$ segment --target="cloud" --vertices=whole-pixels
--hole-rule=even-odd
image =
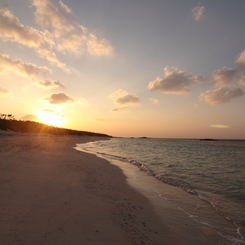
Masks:
[[[32,83],[38,85],[38,86],[46,89],[59,88],[63,88],[65,87],[64,84],[61,83],[61,82],[53,80],[45,79],[47,80],[40,80],[32,79]]]
[[[64,12],[71,14],[72,12],[72,10],[60,0],[59,3],[61,7],[66,11]]]
[[[89,37],[87,44],[88,50],[91,55],[100,56],[108,56],[112,54],[113,53],[113,49],[109,41],[105,39],[103,39],[99,40],[94,34],[90,34]]]
[[[78,26],[77,29],[69,33],[69,36],[67,33],[67,37],[64,37],[60,39],[56,43],[56,47],[55,45],[56,50],[64,54],[71,53],[80,55],[81,54],[87,51],[87,45],[88,39],[85,33],[86,33],[86,28],[85,28],[82,26]]]
[[[139,99],[136,95],[132,94],[129,94],[125,95],[117,99],[116,98],[116,103],[122,105],[134,104],[138,104],[139,103]]]
[[[57,7],[55,7],[51,1],[47,0],[32,0],[32,4],[36,7],[35,16],[36,22],[43,28],[48,28],[53,37],[53,43],[52,48],[56,50],[65,54],[69,52],[80,54],[86,51],[92,55],[103,56],[113,55],[113,49],[109,41],[105,39],[99,40],[96,35],[88,32],[87,28],[75,21],[72,21],[64,17]],[[65,12],[73,15],[72,10],[66,5],[61,1],[58,3]]]
[[[196,7],[192,9],[192,13],[196,21],[201,20],[199,19],[203,16],[205,9],[205,7],[203,6],[196,6]]]
[[[23,62],[19,59],[12,60],[8,55],[4,54],[0,54],[0,72],[3,71],[7,70],[9,71],[13,71],[20,74],[24,76],[31,76],[41,74],[51,73],[51,71],[45,66],[40,67],[34,64],[29,63],[25,63]]]
[[[245,50],[240,54],[239,55],[239,56],[235,62],[236,62],[241,69],[245,69]]]
[[[135,94],[127,92],[127,91],[120,89],[116,91],[109,95],[109,98],[113,98],[115,103],[122,106],[127,105],[135,105],[139,104],[139,99]]]
[[[218,70],[214,71],[212,75],[213,75],[215,81],[215,85],[219,87],[223,87],[231,84],[234,83],[237,75],[237,71],[236,69],[226,68],[228,67],[224,67]]]
[[[75,101],[78,103],[81,104],[87,104],[88,102],[85,98],[81,98]]]
[[[49,49],[47,48],[40,48],[36,50],[39,56],[40,57],[44,59],[45,59],[51,63],[49,64],[51,64],[60,68],[61,68],[67,72],[70,72],[70,70],[71,69],[67,68],[66,64],[61,62],[57,57],[56,54]]]
[[[126,108],[115,108],[110,111],[114,112],[123,111],[124,112],[129,110]]]
[[[31,0],[31,5],[35,7],[34,14],[36,22],[39,26],[39,29],[27,26],[21,23],[17,17],[7,8],[0,9],[0,38],[6,42],[8,41],[17,43],[33,49],[37,52],[38,56],[47,60],[51,64],[60,68],[68,72],[70,71],[66,64],[59,60],[56,53],[68,54],[66,53],[79,54],[79,55],[86,52],[94,56],[108,56],[113,54],[113,48],[109,41],[105,39],[100,39],[94,34],[88,32],[87,28],[75,21],[77,18],[72,12],[72,10],[60,0],[57,8],[50,0]]]
[[[15,42],[28,47],[34,48],[41,58],[47,59],[52,64],[57,66],[61,68],[65,68],[65,65],[57,59],[55,54],[51,52],[52,51],[47,52],[48,49],[43,47],[47,46],[51,46],[50,47],[55,45],[54,39],[52,35],[48,30],[40,31],[31,27],[27,27],[20,23],[19,19],[14,16],[8,9],[0,9],[0,37],[2,37],[3,41],[8,41]]]
[[[74,99],[71,98],[64,93],[55,93],[57,94],[52,94],[47,96],[47,97],[42,98],[41,100],[46,100],[51,104],[64,104],[69,102],[72,103],[74,102]]]
[[[240,88],[236,88],[232,90],[231,90],[227,87],[221,87],[213,90],[209,90],[199,96],[199,100],[205,101],[207,103],[213,105],[228,103],[229,103],[234,99],[241,96],[244,96],[244,91]]]
[[[65,116],[58,111],[52,110],[54,109],[41,109],[41,111],[45,111],[44,112],[53,114],[57,116],[63,117]]]
[[[8,89],[4,87],[3,88],[0,84],[0,95],[7,95],[11,93],[12,92]]]
[[[238,83],[243,86],[245,86],[245,75],[241,76]]]
[[[51,1],[47,0],[31,0],[32,5],[36,7],[35,18],[36,22],[43,28],[52,28],[55,30],[55,34],[61,34],[62,32],[66,32],[74,29],[74,27],[68,23],[68,21],[61,14],[57,8],[53,5]]]
[[[197,82],[200,78],[199,76],[192,76],[190,73],[178,70],[177,68],[173,68],[165,67],[164,70],[164,78],[160,78],[158,77],[153,81],[149,83],[148,88],[151,90],[160,91],[158,92],[169,94],[185,94],[190,92],[190,87]]]
[[[26,115],[20,119],[22,119],[23,120],[34,121],[38,121],[41,119],[37,117],[37,116],[29,114],[30,115]]]
[[[152,103],[157,104],[159,103],[159,100],[158,99],[150,98],[149,99]]]
[[[208,78],[203,76],[204,75],[197,74],[199,75],[193,76],[192,75],[192,79],[195,83],[199,83],[204,82],[208,80]]]
[[[4,41],[7,41],[16,42],[29,47],[39,47],[43,42],[42,36],[40,32],[37,30],[31,27],[26,27],[22,24],[20,23],[19,19],[14,16],[8,9],[0,9],[0,37],[2,37]]]

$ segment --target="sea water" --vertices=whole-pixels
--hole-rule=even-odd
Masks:
[[[144,171],[161,182],[174,186],[181,189],[190,195],[193,195],[209,204],[221,217],[233,224],[237,234],[235,236],[234,231],[227,235],[234,241],[238,242],[234,244],[245,244],[244,240],[245,216],[245,140],[209,140],[187,139],[159,139],[137,138],[112,138],[111,140],[99,141],[78,145],[78,149],[94,153],[111,161],[114,159],[120,160],[125,164],[134,164],[136,168]]]

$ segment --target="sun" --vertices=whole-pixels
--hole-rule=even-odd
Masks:
[[[62,116],[52,113],[54,112],[39,111],[38,114],[39,119],[40,117],[40,122],[48,125],[60,127],[61,126],[64,124],[64,118]]]

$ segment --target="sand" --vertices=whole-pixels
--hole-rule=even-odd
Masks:
[[[183,244],[187,245],[196,244],[230,244],[210,230],[203,230],[191,224],[189,219],[180,214],[166,203],[161,209],[161,217],[148,198],[128,184],[128,180],[122,169],[92,154],[78,151],[74,149],[77,143],[87,142],[102,139],[93,137],[63,136],[56,136],[41,134],[19,134],[8,132],[0,132],[0,244],[5,245],[17,244],[22,245],[79,245],[123,245],[129,244],[176,245]]]

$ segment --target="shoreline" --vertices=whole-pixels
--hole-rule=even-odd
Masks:
[[[0,220],[2,228],[0,232],[0,238],[3,244],[48,244],[71,245],[82,244],[88,245],[107,244],[119,245],[130,244],[152,244],[156,245],[199,244],[232,244],[207,228],[205,232],[185,217],[180,217],[178,211],[166,203],[161,208],[162,216],[159,216],[159,212],[149,199],[134,188],[129,185],[128,179],[122,169],[111,164],[107,161],[92,154],[75,150],[74,147],[78,144],[103,139],[96,137],[60,136],[29,134],[16,134],[8,135],[0,134],[0,177],[1,213]]]

